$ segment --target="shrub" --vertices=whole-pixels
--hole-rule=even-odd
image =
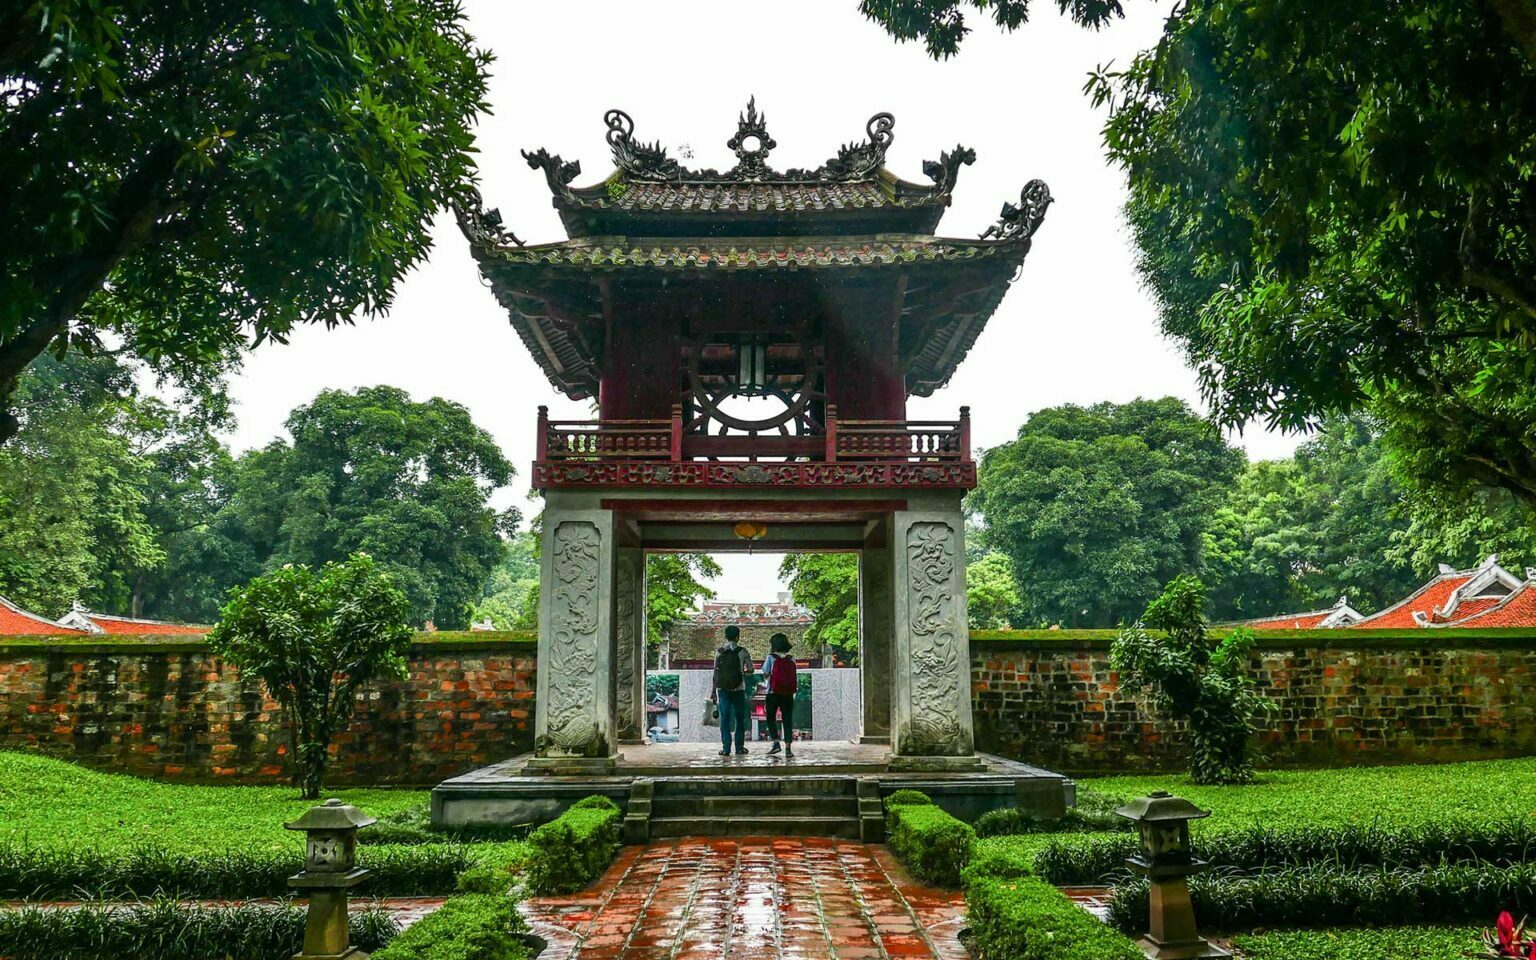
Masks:
[[[1310,866],[1267,872],[1252,877],[1208,875],[1193,877],[1189,885],[1199,922],[1213,929],[1250,929],[1262,927],[1311,928],[1336,925],[1391,924],[1410,918],[1422,923],[1450,923],[1483,920],[1496,905],[1523,916],[1536,908],[1536,862],[1506,866],[1448,865],[1422,869],[1380,868],[1348,869],[1336,866]],[[1110,903],[1110,921],[1120,929],[1131,933],[1145,927],[1148,893],[1146,880],[1138,880],[1116,887]]]
[[[1005,808],[990,811],[977,818],[973,825],[978,837],[982,838],[1028,834],[1041,832],[1044,828],[1043,820],[1017,808]]]
[[[475,864],[458,876],[457,889],[463,893],[506,894],[516,872],[525,867],[532,853],[532,847],[525,841],[481,844],[474,848]]]
[[[1275,707],[1256,692],[1246,671],[1248,655],[1254,641],[1252,630],[1236,629],[1218,642],[1207,635],[1204,611],[1205,589],[1198,578],[1186,575],[1175,578],[1148,607],[1141,621],[1117,634],[1111,648],[1111,667],[1118,672],[1125,693],[1149,689],[1159,710],[1187,722],[1190,738],[1190,770],[1195,782],[1205,784],[1245,783],[1253,778],[1251,747],[1257,714]]]
[[[45,960],[119,960],[126,957],[152,957],[156,960],[208,960],[213,957],[235,960],[270,960],[294,955],[302,946],[305,910],[290,903],[246,904],[213,907],[158,900],[130,905],[89,903],[77,909],[25,908],[0,911],[0,956]],[[350,916],[351,943],[368,952],[388,943],[399,930],[391,916],[371,907]]]
[[[1233,944],[1241,950],[1242,956],[1251,960],[1380,960],[1385,957],[1400,960],[1430,960],[1434,958],[1460,960],[1477,940],[1476,930],[1456,927],[1400,927],[1381,929],[1339,929],[1323,931],[1286,931],[1234,937]]]
[[[976,834],[971,827],[936,806],[911,804],[892,807],[888,810],[887,840],[893,853],[920,879],[930,883],[948,886],[959,886],[962,871],[970,860],[976,841]]]
[[[610,798],[602,795],[591,795],[575,802],[569,809],[586,810],[590,809],[620,812],[620,808],[617,803]]]
[[[373,955],[374,960],[526,960],[529,952],[522,938],[526,931],[526,925],[518,913],[515,899],[503,894],[493,895],[470,894],[451,898],[440,908],[406,929],[383,950]]]
[[[525,867],[528,891],[538,894],[552,894],[572,892],[580,889],[601,874],[611,861],[619,844],[620,814],[618,806],[605,798],[593,797],[588,801],[603,801],[585,806],[579,801],[555,820],[541,826],[530,833],[527,841],[531,849]]]
[[[1014,879],[1034,875],[1035,846],[1017,836],[1004,836],[980,840],[976,843],[969,863],[962,872],[962,882],[968,885],[974,880],[983,878],[1004,879]]]
[[[84,848],[65,850],[33,847],[15,843],[0,843],[0,899],[56,899],[148,897],[161,895],[208,899],[237,899],[289,896],[288,878],[302,869],[302,853],[231,850],[223,853],[198,855],[148,848],[124,852],[103,853]],[[413,896],[453,892],[458,875],[473,864],[468,847],[441,843],[399,847],[360,847],[358,862],[372,871],[362,892],[375,896]]]
[[[1269,829],[1263,827],[1194,836],[1191,852],[1215,866],[1249,870],[1278,867],[1332,864],[1347,867],[1417,867],[1465,861],[1507,865],[1530,860],[1536,852],[1536,821],[1528,820],[1485,824],[1456,822],[1397,828],[1373,824],[1327,827]],[[1139,847],[1136,838],[1127,836],[1049,842],[1039,850],[1034,866],[1038,875],[1056,884],[1093,884],[1124,868],[1124,860]]]
[[[933,801],[923,792],[912,789],[898,789],[885,798],[884,804],[887,809],[895,806],[910,805],[933,805]]]
[[[979,878],[968,884],[966,894],[970,926],[979,960],[1143,960],[1142,951],[1133,942],[1084,911],[1053,886],[1035,879],[1006,880],[993,878]]]

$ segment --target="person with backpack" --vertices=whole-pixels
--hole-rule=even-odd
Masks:
[[[793,724],[794,702],[798,684],[796,662],[789,653],[791,645],[785,633],[774,633],[770,639],[770,652],[764,660],[762,673],[768,689],[766,696],[766,717],[772,742],[768,754],[780,753],[780,718],[782,722],[785,758],[793,757]]]
[[[745,740],[746,728],[749,721],[745,679],[754,671],[750,654],[739,642],[740,628],[731,624],[725,628],[725,644],[718,648],[714,662],[714,686],[716,690],[722,745],[720,756],[730,756],[733,736],[736,754],[746,754]]]

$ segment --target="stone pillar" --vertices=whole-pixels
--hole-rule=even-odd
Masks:
[[[612,511],[597,509],[561,509],[547,502],[543,517],[535,743],[535,757],[528,765],[529,772],[580,773],[612,771],[615,759],[613,622],[616,564],[615,525]]]
[[[639,743],[645,735],[646,613],[645,556],[641,548],[622,546],[617,549],[616,561],[617,567],[615,601],[615,709],[618,740],[622,743]]]
[[[893,645],[894,582],[888,518],[866,541],[859,558],[859,656],[862,692],[861,726],[858,743],[889,744],[891,732],[891,696],[892,688],[891,661]]]
[[[975,769],[982,765],[974,753],[971,695],[969,638],[966,597],[963,517],[957,500],[951,508],[902,511],[894,513],[891,544],[894,578],[894,623],[892,717],[892,767],[898,769],[938,770]]]

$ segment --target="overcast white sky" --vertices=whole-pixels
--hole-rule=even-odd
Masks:
[[[895,140],[886,163],[898,175],[922,183],[921,163],[960,142],[977,150],[977,163],[965,169],[939,233],[971,238],[996,219],[999,207],[1032,178],[1045,178],[1056,198],[1022,273],[947,390],[911,403],[914,416],[948,418],[965,402],[973,407],[975,441],[984,447],[1010,439],[1030,412],[1053,405],[1176,395],[1199,405],[1194,375],[1159,332],[1150,299],[1139,288],[1120,211],[1124,183],[1102,158],[1099,115],[1080,92],[1088,72],[1103,61],[1123,62],[1156,39],[1165,7],[1131,4],[1132,16],[1096,35],[1059,17],[1051,0],[1034,0],[1034,21],[1012,35],[1000,34],[979,17],[958,58],[936,64],[915,44],[899,45],[857,13],[857,0],[650,0],[466,1],[472,31],[496,57],[489,94],[494,113],[480,121],[482,193],[523,241],[540,243],[564,238],[542,174],[527,167],[518,150],[543,146],[583,165],[578,185],[599,181],[612,170],[601,114],[617,106],[634,116],[638,138],[694,151],[690,166],[726,168],[735,160],[724,146],[749,95],[755,94],[778,146],[770,159],[777,168],[820,165],[842,143],[863,138],[867,117],[883,110],[896,115]],[[502,504],[525,500],[536,405],[546,402],[556,415],[583,419],[588,407],[557,395],[523,348],[478,272],[450,216],[434,225],[434,254],[402,284],[390,314],[342,330],[301,329],[286,346],[266,346],[251,356],[233,385],[239,421],[235,449],[262,445],[279,434],[288,412],[325,389],[393,383],[420,399],[438,395],[464,404],[520,469]],[[776,557],[725,557],[726,575],[715,584],[723,599],[767,599],[777,590]],[[1298,440],[1252,428],[1238,440],[1255,459],[1288,455]]]

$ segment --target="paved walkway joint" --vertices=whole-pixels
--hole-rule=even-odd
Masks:
[[[898,960],[965,960],[967,953],[957,937],[965,922],[963,894],[917,885],[884,847],[831,839],[687,838],[625,849],[599,881],[580,894],[529,900],[521,906],[535,933],[550,943],[542,960]]]

